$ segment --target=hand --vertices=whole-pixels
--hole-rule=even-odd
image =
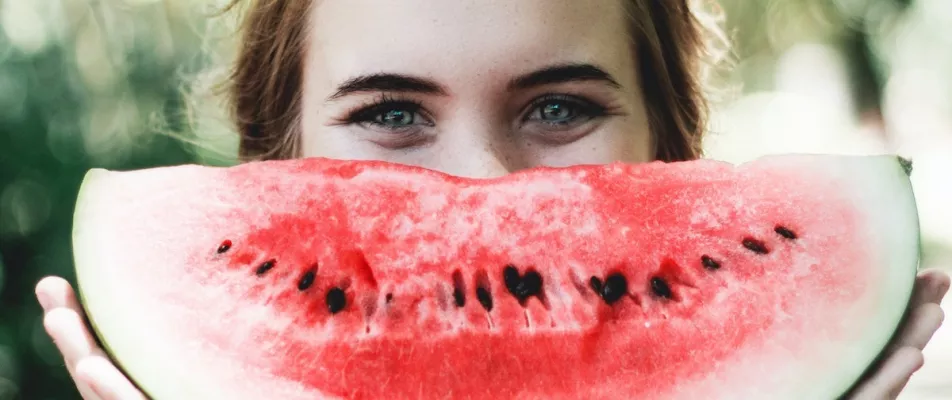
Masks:
[[[105,353],[98,345],[85,323],[85,315],[77,300],[74,292],[68,282],[58,277],[48,277],[40,281],[36,287],[36,295],[44,311],[44,326],[64,358],[66,367],[84,400],[145,400],[146,398],[117,367],[113,365]]]
[[[916,280],[912,298],[909,305],[909,316],[888,349],[887,354],[876,370],[857,386],[847,398],[851,400],[871,400],[896,399],[914,373],[923,366],[923,349],[943,322],[944,316],[940,303],[950,287],[950,279],[948,275],[935,270],[921,272]]]

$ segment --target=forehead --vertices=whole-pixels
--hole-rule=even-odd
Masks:
[[[634,66],[624,3],[619,0],[323,0],[317,2],[311,16],[309,60],[313,65],[309,69],[323,80],[338,82],[359,74],[385,71],[407,73],[441,79],[473,79],[477,76],[500,74],[515,74],[549,65],[570,62],[596,63],[623,81]]]

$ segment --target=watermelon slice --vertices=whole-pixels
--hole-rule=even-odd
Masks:
[[[918,265],[919,245],[917,212],[905,164],[895,156],[772,155],[738,166],[715,161],[539,168],[489,180],[462,179],[423,169],[385,163],[309,159],[255,163],[226,168],[180,166],[127,172],[89,171],[79,195],[74,224],[74,251],[81,298],[96,331],[115,361],[154,399],[613,399],[831,399],[849,389],[880,354],[903,317]]]

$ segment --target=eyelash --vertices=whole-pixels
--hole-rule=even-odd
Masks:
[[[546,94],[532,101],[529,106],[529,110],[523,118],[523,122],[527,121],[534,115],[539,112],[539,107],[552,102],[561,102],[569,105],[578,111],[585,114],[584,117],[590,119],[602,117],[608,114],[608,108],[601,105],[593,101],[576,96],[559,94]],[[560,126],[560,123],[553,123],[540,121],[548,125]]]
[[[345,120],[349,124],[367,124],[375,126],[386,126],[376,121],[376,117],[388,111],[397,109],[407,111],[414,114],[419,113],[423,110],[423,106],[421,102],[412,99],[402,98],[398,98],[388,94],[383,94],[372,101],[353,112],[348,115]]]

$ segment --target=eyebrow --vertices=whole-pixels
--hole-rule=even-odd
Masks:
[[[447,91],[441,85],[426,79],[405,75],[389,73],[374,74],[359,76],[346,81],[338,87],[334,94],[331,95],[327,100],[334,100],[351,94],[365,92],[401,92],[446,95]]]
[[[510,91],[552,84],[587,81],[600,81],[616,88],[622,87],[611,75],[604,70],[592,64],[562,64],[548,67],[514,79],[509,83],[508,88]]]
[[[393,73],[376,73],[352,78],[341,84],[327,100],[335,100],[355,93],[378,92],[396,92],[447,95],[448,91],[441,85],[428,79]],[[622,87],[611,75],[604,70],[592,64],[564,64],[551,66],[514,78],[507,85],[508,91],[522,90],[545,85],[574,82],[591,81],[599,81],[616,88]]]

